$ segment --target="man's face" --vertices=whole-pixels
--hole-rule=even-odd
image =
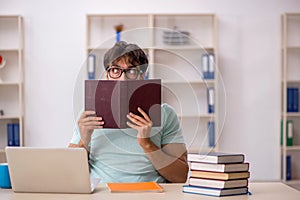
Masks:
[[[141,71],[139,66],[137,66],[131,65],[126,63],[125,59],[122,59],[116,63],[106,70],[106,79],[109,80],[143,80],[145,75],[145,73]]]

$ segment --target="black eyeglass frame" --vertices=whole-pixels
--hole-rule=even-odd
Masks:
[[[138,78],[138,76],[144,73],[145,73],[146,70],[141,69],[137,69],[137,67],[143,68],[141,67],[143,66],[130,66],[126,69],[124,69],[117,65],[112,65],[111,67],[107,67],[106,70],[108,73],[109,77],[113,79],[117,79],[121,77],[124,71],[125,73],[125,75],[127,79],[134,80]],[[117,77],[113,77],[110,75],[110,71],[113,69],[117,69],[121,70],[121,72],[119,76]],[[136,76],[137,77],[133,78],[128,77],[127,71],[128,73],[131,70],[137,70]]]

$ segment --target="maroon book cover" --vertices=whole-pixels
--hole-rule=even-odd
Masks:
[[[161,80],[157,79],[151,79],[149,80],[130,80],[126,81],[110,80],[85,80],[85,111],[89,110],[96,111],[96,115],[102,117],[105,123],[103,128],[129,128],[126,123],[128,120],[126,116],[129,112],[142,116],[141,115],[136,108],[141,107],[149,116],[153,123],[153,127],[161,126]]]

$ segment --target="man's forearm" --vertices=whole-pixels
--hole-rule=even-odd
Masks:
[[[184,183],[186,180],[188,172],[188,165],[186,159],[186,151],[172,152],[172,156],[163,149],[165,148],[159,149],[153,142],[149,143],[143,147],[144,151],[149,159],[160,174],[161,175],[170,182],[177,183]]]

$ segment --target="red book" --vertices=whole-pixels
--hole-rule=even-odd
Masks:
[[[85,80],[85,111],[96,111],[96,115],[102,117],[104,121],[104,128],[129,128],[126,123],[129,119],[125,116],[130,112],[141,116],[137,109],[139,107],[143,109],[149,116],[153,123],[153,127],[161,125],[161,80],[157,79],[152,79],[148,80],[130,80],[126,81],[112,80]]]

